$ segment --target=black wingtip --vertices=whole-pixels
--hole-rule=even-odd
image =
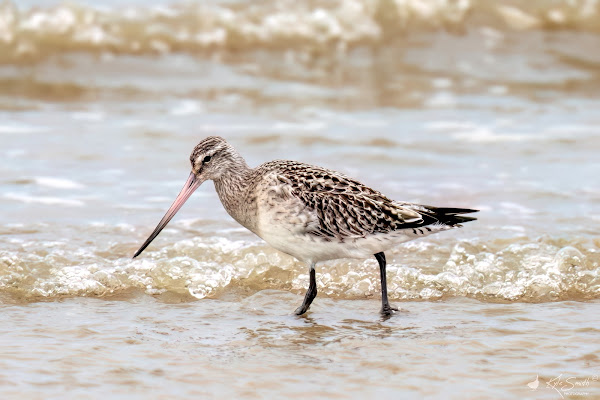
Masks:
[[[438,207],[430,207],[428,206],[429,209],[433,211],[437,214],[454,215],[461,214],[465,214],[478,212],[481,211],[476,209],[460,208]]]
[[[479,210],[474,209],[462,208],[456,208],[440,207],[426,206],[432,212],[431,216],[441,223],[447,225],[457,227],[463,223],[478,220],[474,217],[459,215],[462,214],[466,214],[478,212]]]
[[[474,221],[478,219],[474,217],[463,216],[457,215],[452,215],[451,218],[452,221],[456,221],[456,223],[460,223]]]

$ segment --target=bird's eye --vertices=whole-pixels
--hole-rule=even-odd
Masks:
[[[205,158],[204,156],[203,163],[207,163],[211,160],[211,156],[206,156]]]

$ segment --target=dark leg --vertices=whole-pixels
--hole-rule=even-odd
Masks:
[[[382,298],[382,307],[380,312],[384,316],[391,316],[393,311],[398,311],[398,309],[390,306],[388,299],[387,291],[386,268],[386,261],[385,254],[382,252],[374,254],[374,255],[378,262],[380,267],[381,286]]]
[[[301,306],[296,309],[295,314],[300,315],[304,314],[309,308],[312,302],[317,295],[316,275],[314,262],[310,267],[310,283],[303,302]]]

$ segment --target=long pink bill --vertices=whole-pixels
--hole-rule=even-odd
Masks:
[[[195,174],[191,172],[185,184],[175,200],[164,216],[158,224],[152,233],[140,248],[136,252],[133,256],[133,259],[143,252],[146,248],[158,235],[183,205],[195,190],[201,185],[202,181],[198,179]]]

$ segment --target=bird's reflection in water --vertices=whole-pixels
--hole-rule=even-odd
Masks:
[[[417,336],[417,326],[403,326],[399,324],[390,324],[388,318],[370,320],[346,319],[325,323],[319,319],[306,315],[299,318],[292,316],[286,322],[268,323],[256,329],[244,329],[245,333],[249,339],[268,347],[284,347],[292,345],[299,346],[325,346],[346,341],[359,343],[364,340],[368,342],[374,338],[381,339],[387,339],[392,337]]]

